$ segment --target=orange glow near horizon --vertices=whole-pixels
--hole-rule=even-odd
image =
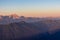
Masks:
[[[60,8],[56,9],[58,8],[54,8],[44,9],[34,9],[30,8],[32,9],[25,9],[19,10],[21,9],[13,10],[0,10],[0,15],[7,15],[16,14],[20,16],[33,17],[60,17],[60,10],[59,12]]]
[[[8,15],[17,14],[19,16],[31,17],[60,17],[60,13],[55,13],[57,12],[51,13],[52,12],[48,13],[37,13],[39,12],[35,13],[37,12],[32,13],[34,12],[26,13],[22,12],[24,13],[21,12],[17,13],[13,12],[15,13],[8,13],[0,14],[1,15]]]
[[[12,11],[8,11],[0,12],[1,14],[0,15],[7,15],[16,14],[20,16],[33,17],[60,17],[60,11],[55,9],[55,10],[50,9],[52,10],[49,9],[47,10],[26,10],[22,11],[24,10],[18,11],[20,10]]]

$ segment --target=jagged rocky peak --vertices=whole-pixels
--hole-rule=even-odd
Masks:
[[[20,17],[16,14],[12,14],[8,17],[15,19],[18,19]]]

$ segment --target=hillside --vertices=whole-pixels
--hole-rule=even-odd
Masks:
[[[5,24],[5,25],[0,25],[0,38],[1,40],[3,39],[3,40],[15,40],[16,39],[17,40],[17,39],[27,38],[30,37],[31,38],[32,37],[33,38],[33,37],[36,37],[38,40],[40,37],[45,38],[45,36],[49,36],[53,34],[54,35],[54,33],[55,33],[60,30],[60,26],[58,21],[51,21],[51,20],[47,20],[47,21],[39,21],[39,22],[27,23],[27,22],[22,21],[17,23],[15,22],[15,23]],[[40,35],[39,37],[38,35]],[[37,35],[37,36],[36,35]],[[42,37],[43,36],[43,37]],[[37,38],[38,37],[38,38]]]

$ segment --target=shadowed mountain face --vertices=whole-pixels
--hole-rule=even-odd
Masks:
[[[46,28],[46,25],[43,24],[41,24],[42,23],[38,24],[38,26],[35,24],[34,23],[25,23],[25,22],[20,22],[20,23],[11,23],[12,24],[0,25],[0,34],[1,35],[0,38],[3,38],[3,39],[18,39],[18,38],[27,37],[40,33],[46,32],[46,29],[42,28],[45,27]],[[40,25],[40,26],[39,26]]]
[[[56,36],[57,39],[56,40],[60,37],[58,35],[60,35],[59,33],[60,33],[59,29],[60,31],[60,28],[59,21],[55,21],[47,20],[46,21],[42,21],[30,23],[27,23],[23,21],[16,23],[17,22],[13,23],[12,23],[4,25],[0,25],[0,40],[26,40],[24,39],[29,40],[46,40],[44,39],[49,40],[52,39],[50,40],[55,40],[55,36]],[[58,32],[57,33],[57,31],[58,31]],[[55,34],[56,34],[56,35],[55,35]]]

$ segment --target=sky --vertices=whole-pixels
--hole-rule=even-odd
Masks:
[[[24,16],[28,17],[32,16],[30,17],[60,17],[60,0],[0,0],[0,15],[5,15],[16,14],[20,16]]]

